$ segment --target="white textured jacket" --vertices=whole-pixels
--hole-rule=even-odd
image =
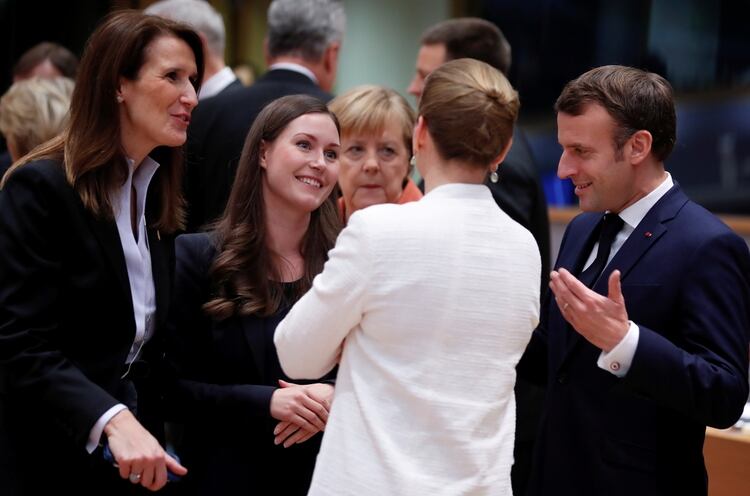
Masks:
[[[540,256],[532,235],[499,209],[484,185],[450,184],[436,188],[417,203],[376,205],[354,213],[310,291],[296,304],[276,330],[275,342],[283,369],[292,378],[320,377],[340,362],[334,399],[309,495],[511,495],[510,471],[513,460],[515,417],[515,367],[539,319]]]

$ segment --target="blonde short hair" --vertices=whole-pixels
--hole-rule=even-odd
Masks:
[[[430,74],[426,80],[419,107],[419,115],[423,117],[439,154],[446,160],[457,159],[479,167],[486,167],[499,155],[512,137],[514,124],[517,118],[520,105],[518,95],[502,73],[486,63],[471,59],[457,59],[444,64]]]
[[[14,83],[10,88],[0,99],[0,130],[8,139],[12,140],[19,157],[25,155],[37,146],[58,135],[62,130],[67,118],[74,84],[71,79],[63,77],[44,79],[38,77]]]
[[[401,135],[407,150],[411,153],[413,128],[416,120],[415,112],[401,95],[392,89],[375,85],[363,85],[356,87],[337,97],[329,104],[329,108],[337,117],[341,126],[341,136],[345,137],[352,134],[373,134],[382,132],[387,123],[393,120],[399,125]]]

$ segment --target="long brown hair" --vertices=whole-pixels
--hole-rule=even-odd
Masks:
[[[236,176],[226,209],[215,230],[215,240],[218,254],[210,270],[214,293],[212,299],[203,306],[207,314],[218,321],[237,315],[258,314],[266,317],[276,312],[284,302],[283,284],[267,244],[266,211],[263,194],[263,176],[266,170],[260,166],[261,144],[273,142],[293,120],[303,115],[317,113],[329,115],[340,132],[338,120],[320,100],[308,95],[295,95],[279,98],[263,109],[254,122],[245,141]],[[295,283],[291,298],[293,302],[311,287],[313,278],[321,271],[341,227],[332,193],[311,215],[310,223],[303,239],[301,251],[305,264],[303,277]]]
[[[121,78],[135,81],[145,60],[145,52],[150,43],[159,36],[174,36],[186,42],[194,53],[198,74],[195,83],[197,93],[204,70],[204,56],[199,35],[185,25],[132,10],[111,13],[89,38],[81,61],[71,102],[69,122],[62,134],[44,144],[19,160],[3,178],[3,183],[16,168],[33,160],[48,158],[62,161],[68,181],[78,193],[85,207],[97,217],[112,218],[113,214],[110,193],[123,183],[128,175],[128,165],[121,145],[120,112],[116,97]],[[182,226],[184,211],[181,189],[183,156],[180,148],[159,147],[149,154],[161,164],[151,185],[159,190],[158,205],[149,204],[149,210],[156,212],[156,219],[151,226],[171,232]]]

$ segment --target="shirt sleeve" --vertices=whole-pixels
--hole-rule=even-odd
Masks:
[[[86,444],[86,451],[91,455],[98,445],[104,428],[109,421],[119,412],[128,408],[122,404],[117,404],[105,412],[97,421],[91,430],[89,436],[88,441]]]
[[[629,370],[638,345],[639,335],[639,327],[633,322],[629,320],[629,328],[626,334],[620,342],[609,352],[602,351],[597,361],[598,367],[609,372],[618,377],[625,377]]]

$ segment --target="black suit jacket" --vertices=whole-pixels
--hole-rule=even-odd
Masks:
[[[629,318],[640,327],[639,340],[630,369],[623,379],[597,367],[598,350],[567,324],[552,297],[542,310],[540,327],[536,331],[518,367],[520,373],[547,383],[547,396],[530,485],[530,495],[683,495],[706,496],[707,486],[702,452],[705,426],[728,427],[738,418],[748,395],[748,340],[750,336],[750,256],[746,243],[710,213],[694,203],[675,185],[647,214],[613,258],[592,289],[606,295],[609,275],[617,268],[622,273],[622,289]],[[602,214],[587,213],[576,217],[566,229],[556,266],[578,273],[593,247],[595,228]]]
[[[234,179],[238,161],[248,132],[258,113],[270,102],[283,96],[295,94],[309,94],[328,102],[332,96],[323,91],[311,80],[303,74],[289,70],[279,69],[267,72],[251,86],[227,91],[200,103],[193,112],[188,132],[187,153],[187,166],[185,182],[185,194],[188,205],[187,232],[195,232],[216,219],[223,213]]]
[[[15,171],[0,194],[0,372],[0,477],[3,494],[54,494],[63,486],[80,494],[116,494],[121,491],[130,492],[132,484],[120,478],[116,469],[104,463],[99,452],[90,455],[84,450],[91,428],[102,414],[117,403],[133,404],[136,394],[140,420],[157,438],[161,429],[155,388],[146,388],[146,379],[135,384],[120,378],[125,372],[125,361],[135,336],[134,315],[124,256],[115,222],[92,217],[66,179],[61,165],[51,160],[30,163]],[[171,245],[165,237],[148,231],[156,293],[158,322],[164,321],[169,285],[168,262]],[[144,356],[158,355],[158,341],[154,337],[144,349]]]
[[[216,256],[211,232],[181,235],[177,238],[174,301],[168,324],[167,360],[174,369],[174,384],[165,390],[169,410],[177,424],[182,426],[182,438],[177,451],[190,473],[173,489],[181,494],[260,494],[264,491],[291,496],[307,494],[321,437],[317,435],[304,443],[285,448],[273,444],[273,430],[278,422],[270,416],[270,401],[280,379],[297,383],[314,381],[291,381],[281,370],[273,340],[274,329],[287,313],[288,306],[270,317],[250,316],[234,317],[218,322],[208,318],[200,307],[211,298],[209,270]]]

